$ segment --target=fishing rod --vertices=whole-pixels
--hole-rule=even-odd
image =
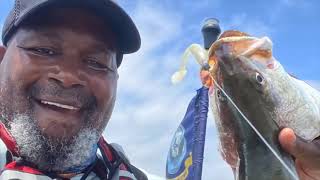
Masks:
[[[215,18],[209,18],[207,19],[206,19],[202,28],[202,33],[204,41],[204,47],[207,51],[211,46],[218,38],[221,32],[221,29],[219,24],[219,20]]]

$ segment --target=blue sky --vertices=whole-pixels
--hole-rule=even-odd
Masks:
[[[180,62],[180,57],[185,48],[192,43],[202,44],[202,39],[200,31],[203,20],[209,17],[215,17],[219,19],[223,30],[234,29],[244,31],[257,36],[269,36],[274,42],[274,56],[290,73],[320,89],[320,77],[319,73],[320,61],[318,57],[320,50],[319,44],[320,40],[320,2],[315,0],[273,0],[265,1],[259,0],[255,1],[243,0],[199,0],[195,1],[187,0],[118,0],[122,7],[130,14],[140,30],[142,38],[142,47],[138,53],[126,56],[120,69],[118,99],[113,116],[104,134],[110,142],[116,142],[122,145],[132,161],[140,167],[154,174],[163,176],[165,172],[165,162],[170,142],[174,132],[183,116],[190,100],[195,94],[195,90],[200,87],[198,76],[198,64],[190,62],[189,72],[186,78],[181,84],[174,86],[170,84],[170,77],[177,68]],[[230,169],[221,158],[218,149],[218,142],[213,120],[209,113],[203,180],[216,179],[233,179]],[[0,28],[2,25],[5,17],[13,3],[13,0],[0,0]]]

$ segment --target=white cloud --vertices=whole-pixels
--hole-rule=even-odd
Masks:
[[[255,17],[248,16],[248,14],[246,13],[242,13],[238,14],[235,14],[231,16],[231,18],[221,23],[222,27],[226,30],[233,29],[239,30],[243,32],[250,33],[248,34],[260,37],[258,36],[270,36],[274,31],[273,27],[272,27],[265,22]]]
[[[141,49],[137,54],[126,56],[120,69],[119,94],[116,108],[109,126],[106,131],[107,137],[112,141],[118,142],[124,146],[132,160],[140,167],[145,169],[150,172],[159,174],[163,176],[165,172],[165,164],[166,156],[172,136],[186,108],[186,102],[191,98],[190,94],[181,94],[181,89],[170,86],[169,80],[172,70],[167,69],[166,66],[161,66],[169,58],[178,64],[179,55],[173,53],[169,50],[164,55],[157,56],[156,51],[180,33],[179,17],[176,17],[169,12],[149,6],[144,6],[139,3],[133,15],[140,30],[143,44]],[[174,70],[177,66],[172,68]]]

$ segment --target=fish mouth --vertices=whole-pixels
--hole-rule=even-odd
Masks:
[[[219,68],[222,67],[226,71],[228,75],[232,75],[236,74],[240,71],[251,69],[263,68],[264,69],[272,69],[276,67],[275,59],[272,56],[272,44],[271,40],[267,37],[258,38],[250,36],[240,32],[235,31],[231,33],[227,30],[224,34],[230,35],[226,37],[222,34],[222,38],[218,39],[209,49],[209,66],[210,64],[212,74],[216,74]],[[240,34],[242,36],[236,36]]]

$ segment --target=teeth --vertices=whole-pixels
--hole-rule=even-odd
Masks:
[[[71,106],[57,103],[46,101],[41,100],[41,103],[44,104],[51,105],[61,108],[71,110],[78,110],[80,109],[72,106]]]

